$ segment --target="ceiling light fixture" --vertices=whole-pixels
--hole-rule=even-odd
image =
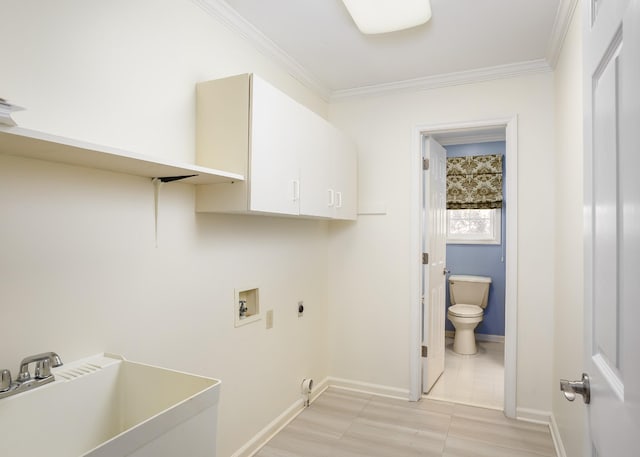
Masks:
[[[431,17],[431,13],[430,0],[342,0],[360,31],[365,34],[378,34],[401,30],[414,27],[426,23]]]

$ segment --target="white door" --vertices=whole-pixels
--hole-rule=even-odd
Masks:
[[[428,263],[423,265],[422,293],[423,299],[423,346],[427,347],[427,356],[423,360],[423,392],[428,393],[444,370],[445,336],[444,338],[445,322],[446,252],[446,151],[442,146],[430,137],[426,137],[424,147],[424,158],[428,160],[429,165],[423,174],[423,221],[422,226],[423,252],[428,254]]]
[[[640,175],[640,0],[584,0],[584,27],[585,141],[585,297],[586,370],[590,378],[591,401],[587,409],[590,445],[585,455],[605,457],[625,457],[638,456],[638,434],[640,430],[640,354],[640,329]]]

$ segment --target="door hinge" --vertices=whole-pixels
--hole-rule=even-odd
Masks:
[[[428,356],[428,346],[423,346],[421,347],[422,353],[422,358],[427,358]]]
[[[428,158],[424,158],[423,161],[423,170],[429,170],[429,160]]]
[[[422,256],[422,261],[423,265],[429,263],[429,254],[427,253],[423,253]]]

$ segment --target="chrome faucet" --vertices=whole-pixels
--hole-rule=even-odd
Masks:
[[[35,362],[36,364],[34,375],[35,379],[45,379],[52,375],[50,369],[53,367],[59,367],[63,364],[59,356],[54,352],[47,352],[24,358],[20,365],[20,370],[17,379],[18,382],[25,382],[31,379],[31,376],[28,368],[30,364]]]
[[[16,381],[12,382],[11,374],[9,370],[0,370],[0,399],[37,387],[47,384],[55,380],[54,376],[51,372],[51,368],[63,365],[60,357],[54,352],[47,352],[24,358],[21,363],[19,372]],[[32,362],[36,364],[33,379],[29,371],[29,366]]]

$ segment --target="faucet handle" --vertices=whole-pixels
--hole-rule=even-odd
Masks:
[[[9,390],[11,388],[12,380],[10,371],[6,369],[4,369],[0,371],[0,392],[5,392]]]
[[[35,379],[43,379],[51,376],[51,363],[49,358],[45,358],[36,362],[34,374]]]

